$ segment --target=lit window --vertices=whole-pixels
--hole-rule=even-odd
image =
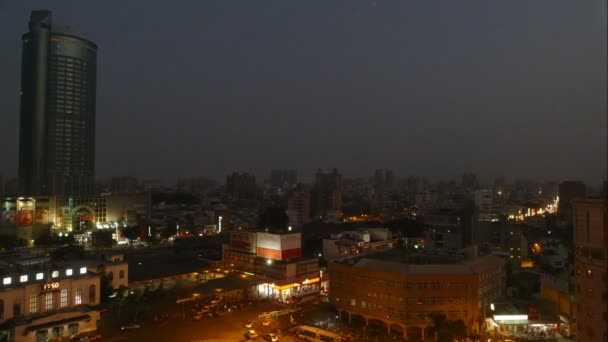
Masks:
[[[80,270],[80,274],[86,274],[87,272],[87,268],[85,267],[81,267]]]
[[[52,274],[52,278],[55,278],[59,276],[59,271],[53,271]]]
[[[35,294],[31,294],[30,297],[30,313],[36,313],[37,311],[37,295]]]
[[[53,309],[53,294],[52,292],[48,292],[47,294],[46,292],[45,305],[45,310],[49,311]]]
[[[20,278],[20,282],[27,282],[28,280],[28,275],[21,275]]]
[[[63,308],[67,307],[68,305],[68,294],[67,289],[62,289],[60,293],[60,307]]]
[[[586,272],[586,277],[590,279],[592,278],[592,271],[591,269],[587,269]]]
[[[37,273],[36,276],[36,280],[42,280],[43,278],[43,273]]]
[[[71,269],[67,269],[66,272],[66,276],[71,276],[73,274],[73,270]]]
[[[76,288],[75,300],[75,304],[78,305],[82,304],[82,288],[78,288],[77,290]]]
[[[10,277],[7,277],[3,279],[3,283],[4,285],[8,285],[11,284],[12,280]]]

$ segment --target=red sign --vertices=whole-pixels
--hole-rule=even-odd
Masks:
[[[34,220],[33,214],[33,210],[24,209],[20,209],[22,210],[19,210],[19,226],[31,226],[33,223],[33,218]]]
[[[534,305],[530,305],[528,308],[528,320],[539,320],[539,311],[538,306]]]

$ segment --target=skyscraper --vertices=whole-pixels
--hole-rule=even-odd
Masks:
[[[94,187],[96,75],[97,46],[92,42],[72,34],[67,27],[53,27],[51,12],[46,10],[32,11],[29,26],[29,31],[22,36],[23,47],[21,81],[20,141],[19,152],[19,192],[24,195],[40,195],[79,196],[92,194]]]

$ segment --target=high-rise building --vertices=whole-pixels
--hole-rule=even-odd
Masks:
[[[606,261],[608,257],[608,199],[580,199],[573,202],[574,243],[575,247],[575,264],[574,289],[577,338],[581,341],[608,341],[608,335],[608,284],[607,280],[608,268]]]
[[[50,194],[62,196],[81,196],[91,194],[94,189],[96,86],[97,46],[92,42],[71,33],[69,28],[53,26],[51,12],[47,10],[32,11],[29,26],[29,31],[22,36],[22,51],[19,168],[20,193],[24,195],[41,195]]]
[[[310,191],[303,186],[302,184],[298,184],[295,189],[294,189],[289,193],[287,201],[287,214],[289,218],[289,223],[290,225],[298,227],[307,223],[310,222]]]
[[[311,204],[312,215],[318,218],[337,218],[341,217],[342,193],[342,175],[338,173],[337,169],[333,169],[332,173],[323,173],[321,169],[319,169],[316,174],[315,183],[312,193]]]

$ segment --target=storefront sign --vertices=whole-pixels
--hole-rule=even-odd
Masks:
[[[42,286],[41,292],[44,293],[50,292],[57,291],[60,289],[60,283],[58,282],[54,282],[50,283],[47,283]]]

